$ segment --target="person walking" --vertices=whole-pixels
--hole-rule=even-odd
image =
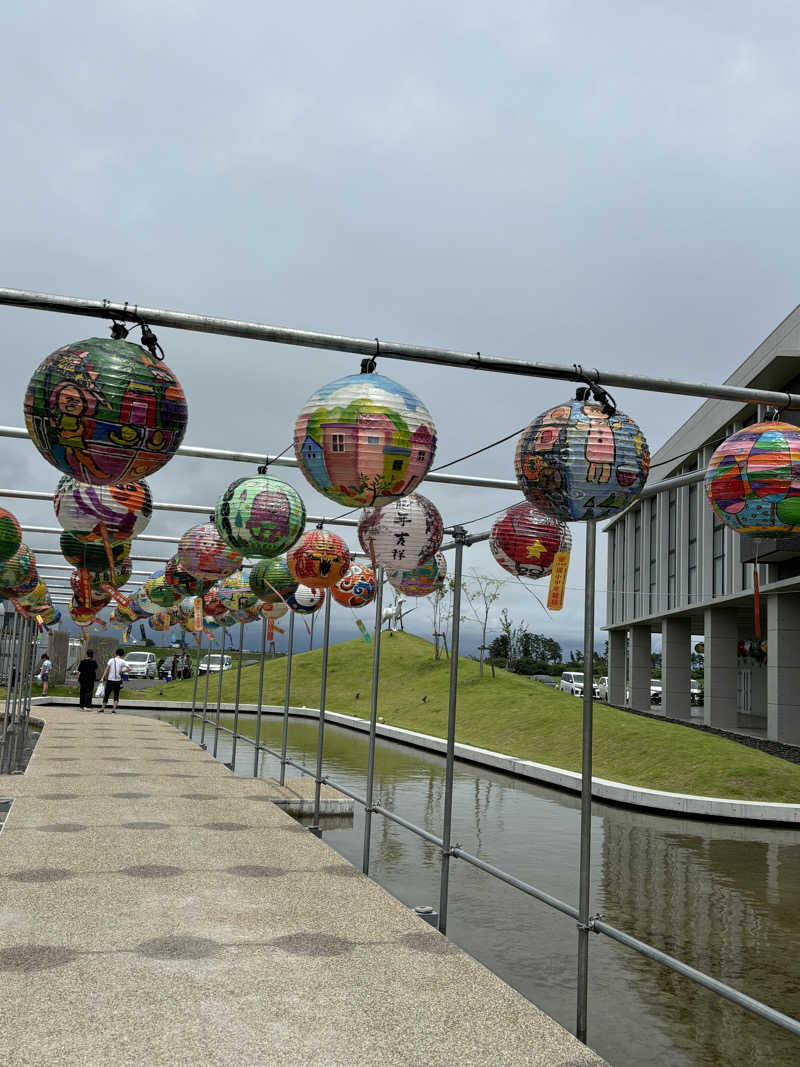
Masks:
[[[102,706],[97,713],[103,713],[107,707],[109,696],[113,697],[112,715],[116,713],[124,673],[127,668],[123,656],[124,650],[119,648],[107,664],[102,679],[105,683],[105,688]]]
[[[52,664],[47,654],[43,653],[41,657],[40,672],[40,676],[42,687],[42,696],[46,696],[48,692],[49,676]]]
[[[98,665],[94,657],[93,649],[87,649],[85,658],[80,661],[78,665],[79,693],[79,711],[92,711],[92,697],[98,669]]]

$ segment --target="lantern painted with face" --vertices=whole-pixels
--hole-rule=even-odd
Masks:
[[[111,542],[128,541],[146,529],[152,513],[152,499],[149,486],[142,482],[128,482],[111,486],[95,486],[79,482],[68,476],[63,476],[59,481],[54,496],[54,508],[57,519],[64,529],[81,540],[99,540],[103,535],[103,530]]]
[[[493,525],[490,540],[490,549],[497,563],[510,573],[520,577],[535,579],[543,578],[551,573],[556,553],[560,551],[569,552],[571,547],[571,536],[567,525],[539,511],[526,501],[508,509]]]
[[[175,590],[181,597],[192,596],[202,596],[206,590],[207,586],[203,579],[196,578],[182,568],[176,556],[172,556],[165,566],[164,576],[166,584]]]
[[[15,516],[4,508],[0,508],[0,565],[6,563],[18,550],[22,542],[21,528]]]
[[[319,610],[324,602],[325,594],[323,589],[312,588],[299,584],[295,592],[287,595],[285,602],[289,609],[298,614],[312,614]]]
[[[443,535],[443,521],[437,508],[423,494],[410,494],[379,508],[365,509],[359,522],[358,537],[363,550],[389,573],[410,570],[430,560],[441,546]]]
[[[337,535],[320,529],[316,529],[306,533],[297,545],[286,556],[289,573],[300,583],[317,588],[326,588],[334,585],[343,578],[350,565],[350,554],[345,542]]]
[[[187,404],[180,384],[164,362],[155,359],[141,346],[121,340],[92,338],[59,348],[41,363],[28,384],[24,405],[26,426],[34,443],[45,459],[58,469],[81,482],[97,485],[112,485],[149,476],[166,464],[179,446],[187,425]]]
[[[60,537],[60,548],[65,559],[75,567],[89,571],[93,576],[107,573],[110,569],[106,551],[102,542],[82,542],[71,534],[65,532]],[[111,554],[115,569],[129,558],[131,547],[129,542],[119,542],[111,545]]]
[[[331,589],[331,594],[334,600],[340,605],[351,608],[359,608],[367,606],[375,597],[376,589],[376,578],[372,569],[359,563],[353,562],[344,577],[335,585]]]
[[[627,416],[620,412],[607,413],[600,405],[590,400],[577,399],[548,410],[534,420],[521,435],[516,452],[515,469],[518,482],[527,500],[542,512],[562,521],[603,520],[623,509],[642,491],[649,470],[650,456],[646,440],[638,426]]]
[[[393,587],[407,596],[416,597],[424,597],[435,591],[445,581],[447,570],[446,561],[443,553],[437,552],[433,559],[412,570],[398,573],[389,577],[389,582]]]
[[[279,602],[297,589],[298,583],[290,573],[285,558],[279,557],[274,559],[267,559],[259,561],[250,571],[249,581],[251,590],[258,599],[270,603]]]
[[[305,507],[298,493],[288,484],[268,474],[238,480],[231,484],[218,501],[215,513],[216,526],[223,540],[236,551],[251,557],[273,558],[288,550],[297,542],[304,530],[306,519]]]
[[[241,567],[242,557],[222,540],[213,521],[191,527],[180,540],[176,556],[181,568],[197,578],[207,581],[215,581],[228,576]]]
[[[788,423],[774,421],[750,425],[734,433],[719,446],[712,456],[705,477],[705,484],[708,500],[717,518],[738,532],[758,538],[783,538],[800,533],[800,428]]]
[[[348,507],[380,507],[412,492],[426,475],[433,461],[436,447],[436,432],[431,416],[417,396],[389,378],[374,373],[351,375],[332,381],[311,396],[297,418],[294,434],[294,448],[301,470],[312,486],[328,498]]]

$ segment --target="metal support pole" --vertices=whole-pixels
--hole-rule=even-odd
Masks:
[[[193,688],[192,705],[190,716],[189,733],[189,738],[192,739],[193,733],[194,720],[196,712],[196,704],[200,661],[202,641],[202,637],[200,637],[196,652],[194,676]]]
[[[205,748],[205,739],[207,720],[207,715],[211,656],[213,645],[213,641],[209,636],[206,654],[206,663],[204,696],[201,727],[200,746]]]
[[[35,667],[36,654],[38,646],[38,625],[32,618],[28,623],[27,636],[28,658],[28,667],[26,675],[26,682],[23,693],[22,729],[21,734],[20,755],[23,756],[29,724],[33,682]]]
[[[288,731],[291,685],[291,676],[293,652],[293,645],[295,618],[295,612],[290,610],[286,671],[285,680],[284,713],[281,754],[280,777],[280,785],[284,786],[285,782],[286,761],[288,741]]]
[[[463,554],[467,531],[458,525],[452,530],[455,546],[453,604],[450,663],[449,704],[444,795],[439,914],[438,932],[446,935],[447,923],[449,880],[449,868],[451,848],[452,802],[454,779],[454,757],[457,697],[459,643],[460,631],[460,614]]]
[[[253,777],[257,777],[259,769],[259,761],[261,749],[261,733],[264,672],[267,630],[267,619],[262,617],[262,624],[261,647],[259,677],[256,723],[256,732],[254,752],[254,756]]]
[[[242,668],[243,644],[244,623],[241,622],[239,632],[239,655],[237,669],[233,731],[232,742],[231,765],[231,770],[235,772],[236,749],[237,745],[239,716],[241,674]]]
[[[321,782],[323,762],[324,746],[325,714],[328,660],[330,629],[331,595],[330,588],[326,588],[325,605],[320,698],[317,756],[314,802],[313,825],[308,829],[318,837],[322,834],[319,827],[321,796]]]
[[[19,616],[15,611],[11,632],[6,635],[5,649],[7,654],[5,660],[6,696],[3,729],[3,744],[10,727],[11,702],[12,688],[12,675],[14,663],[14,650],[16,643]]]
[[[4,747],[4,764],[6,773],[10,773],[12,760],[16,721],[16,710],[17,690],[20,674],[20,662],[21,634],[23,622],[22,617],[15,613],[15,618],[12,643],[10,649],[10,656],[8,686],[8,723],[6,741]]]
[[[216,710],[214,736],[212,751],[213,758],[217,758],[218,743],[220,728],[221,700],[224,660],[225,636],[226,632],[225,627],[221,628],[222,638],[219,669],[218,676],[218,688]]]
[[[592,786],[593,678],[594,640],[596,538],[596,523],[590,519],[586,525],[584,636],[584,676],[582,734],[582,766],[578,919],[577,1004],[576,1037],[585,1044],[587,1039],[588,986],[588,958],[590,929],[590,885]]]
[[[367,876],[369,872],[371,828],[371,818],[373,807],[374,766],[378,701],[379,672],[384,571],[383,567],[378,566],[375,573],[376,587],[375,610],[375,624],[373,642],[372,686],[371,693],[369,741],[367,773],[365,815],[362,863],[362,871]]]

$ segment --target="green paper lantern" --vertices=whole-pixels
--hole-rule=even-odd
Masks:
[[[273,559],[260,560],[250,571],[250,588],[257,598],[262,601],[268,603],[284,600],[296,591],[299,583],[295,580],[289,571],[285,558],[281,557]]]
[[[306,519],[305,507],[298,493],[291,486],[276,478],[266,474],[238,480],[231,484],[218,501],[215,513],[215,522],[220,535],[229,546],[246,556],[272,558],[284,553],[297,542],[304,530]]]
[[[12,557],[20,547],[22,540],[20,525],[14,515],[5,509],[0,508],[0,563],[4,563]]]

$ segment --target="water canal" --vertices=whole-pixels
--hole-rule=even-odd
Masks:
[[[795,1017],[800,1016],[800,831],[662,817],[597,803],[593,820],[593,909],[617,926]],[[617,1067],[732,1067],[736,1065],[790,1067],[800,1062],[798,1039],[598,935],[591,940],[589,1043]],[[572,1031],[575,1019],[576,932],[573,921],[457,860],[451,866],[448,936]],[[456,763],[453,840],[471,852],[570,903],[577,899],[579,804],[577,797],[463,763]],[[374,778],[377,802],[436,834],[441,831],[444,769],[442,758],[390,742],[378,741]],[[436,848],[377,815],[373,819],[371,876],[407,905],[438,905],[439,859]],[[325,774],[364,795],[368,744],[365,737],[331,725],[326,729]],[[364,811],[357,805],[352,821],[339,819],[324,830],[324,841],[360,868]],[[312,766],[316,760],[317,725],[293,719],[290,730],[289,756]],[[280,749],[281,720],[265,718],[261,732],[265,745]],[[236,773],[252,774],[253,748],[239,741]],[[264,755],[262,774],[277,776],[278,761]],[[230,761],[230,739],[222,734],[218,757]],[[187,717],[158,715],[186,728]]]

